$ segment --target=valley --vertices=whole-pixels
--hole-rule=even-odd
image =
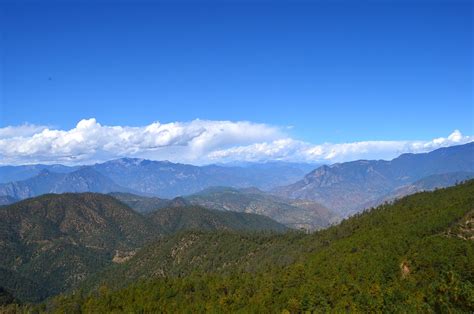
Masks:
[[[472,276],[469,265],[473,262],[472,222],[473,200],[473,143],[434,151],[426,154],[404,155],[391,161],[360,161],[319,167],[291,185],[264,190],[235,181],[237,186],[206,186],[217,182],[209,179],[198,192],[171,198],[136,190],[137,184],[115,179],[122,167],[132,167],[128,175],[136,175],[136,180],[154,180],[156,174],[148,168],[150,163],[143,160],[125,160],[107,165],[85,166],[58,172],[42,169],[25,180],[0,184],[4,206],[0,206],[0,287],[5,308],[30,309],[47,306],[48,311],[69,312],[73,306],[87,312],[106,305],[129,311],[127,297],[139,294],[150,298],[132,303],[142,312],[175,307],[181,311],[200,311],[206,308],[215,311],[257,311],[265,309],[299,311],[349,308],[360,311],[382,310],[397,304],[405,304],[404,309],[419,310],[421,306],[466,309],[471,307]],[[434,297],[434,289],[453,284],[442,301]],[[422,286],[423,302],[408,296],[414,286]],[[375,297],[372,301],[355,298],[358,292]],[[427,279],[434,271],[436,287],[428,285]],[[455,282],[445,282],[444,276],[455,276]],[[172,292],[173,297],[167,299],[160,295]],[[451,288],[460,294],[453,300]],[[155,182],[157,187],[172,179]],[[443,258],[449,255],[456,256],[452,261]],[[224,293],[219,287],[224,287],[233,294]],[[162,191],[171,191],[173,183]],[[433,252],[443,252],[441,256],[434,256]],[[199,287],[183,290],[182,286]],[[425,252],[422,259],[416,252]],[[182,190],[173,190],[172,196]]]
[[[218,1],[0,0],[0,314],[205,314],[421,313],[474,314],[474,109],[473,94],[474,0],[417,0]]]
[[[468,311],[474,307],[470,296],[474,290],[472,267],[474,256],[474,242],[468,237],[459,235],[469,233],[474,202],[474,180],[454,187],[416,194],[356,215],[335,226],[310,234],[296,232],[276,233],[251,233],[221,229],[212,232],[184,230],[168,236],[149,240],[145,245],[124,261],[111,264],[84,279],[78,286],[81,292],[69,293],[52,299],[41,305],[7,305],[5,309],[37,310],[46,309],[53,312],[69,312],[78,308],[85,312],[96,311],[161,311],[165,309],[180,311],[244,311],[287,310],[291,312],[336,310],[369,311],[383,311],[397,309],[403,311],[418,311],[422,309]],[[127,248],[135,240],[129,239],[124,242],[116,242],[117,247]]]

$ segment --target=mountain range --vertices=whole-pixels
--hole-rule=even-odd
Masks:
[[[3,310],[9,312],[128,312],[252,312],[365,312],[439,312],[470,313],[474,308],[472,297],[474,278],[472,268],[474,259],[473,234],[474,180],[450,188],[414,194],[355,215],[334,226],[309,234],[300,232],[264,233],[221,230],[206,231],[188,230],[150,239],[133,253],[119,255],[109,249],[116,261],[100,267],[77,284],[73,293],[61,294],[38,305],[30,304],[17,305],[23,284],[39,295],[43,290],[32,290],[44,281],[29,282],[31,268],[9,271],[25,276],[13,281],[0,280],[11,285],[0,290],[0,295],[8,304]],[[141,242],[145,237],[131,238],[127,230],[137,227],[131,217],[140,217],[125,207],[115,215],[116,233],[121,240],[111,241],[111,247],[127,248],[137,240]],[[63,227],[80,248],[82,243],[88,243],[106,250],[95,236],[89,239],[76,238],[82,224],[71,224]],[[21,243],[27,243],[27,239],[38,240],[52,233],[32,231],[29,221],[18,225],[25,230]],[[61,250],[47,251],[48,263],[43,264],[46,274],[63,254]],[[7,211],[9,215],[26,213],[17,206]],[[67,194],[61,196],[41,196],[38,200],[71,196]],[[73,198],[93,197],[97,194],[77,194]],[[70,254],[65,256],[72,266],[77,260]],[[111,196],[101,196],[121,207]],[[63,217],[42,212],[40,216]],[[13,205],[30,204],[31,199]],[[35,245],[50,245],[39,240]],[[42,207],[29,205],[29,210]],[[109,217],[104,212],[101,217]],[[132,226],[126,226],[128,220]],[[38,274],[42,268],[36,268]],[[17,259],[9,258],[15,263]]]
[[[247,163],[239,166],[227,165],[218,165],[198,166],[174,163],[166,161],[155,161],[132,158],[123,158],[93,165],[70,167],[59,165],[0,166],[0,195],[8,195],[17,199],[21,199],[46,193],[56,193],[61,191],[76,192],[84,191],[97,192],[132,192],[136,194],[169,198],[196,193],[206,188],[214,186],[247,187],[255,187],[267,190],[277,186],[291,183],[296,181],[314,168],[313,164],[279,162],[257,163]],[[87,183],[81,182],[88,180],[83,176],[87,170],[92,177],[90,181],[105,181],[104,177],[113,182],[103,182],[103,188],[96,184],[87,190]],[[45,174],[57,174],[46,181]],[[70,175],[82,178],[72,179]]]
[[[141,194],[150,195],[166,198],[192,194],[212,186],[249,187],[257,187],[267,190],[286,183],[294,182],[315,166],[308,164],[276,163],[256,163],[239,167],[218,165],[198,166],[172,163],[167,161],[154,161],[139,159],[124,158],[90,166],[95,170],[110,178],[119,185],[129,188]]]
[[[40,174],[41,171],[46,170],[51,172],[60,173],[67,173],[72,172],[79,169],[81,166],[66,166],[58,164],[52,165],[37,164],[33,165],[7,166],[0,166],[0,183],[4,183],[25,180]]]
[[[458,178],[459,172],[463,172],[466,179],[472,177],[474,172],[474,141],[468,144],[438,149],[428,153],[416,154],[404,154],[390,161],[380,160],[363,160],[322,166],[307,174],[301,181],[285,186],[275,188],[272,192],[277,195],[295,199],[306,199],[315,201],[344,216],[351,214],[373,205],[378,205],[377,201],[382,201],[393,198],[401,189],[410,192],[409,186],[415,182],[427,177],[431,177],[431,188],[438,187],[443,187],[452,183],[453,179],[445,180],[446,177]]]
[[[166,207],[171,208],[180,208],[192,206],[196,206],[221,211],[244,213],[250,213],[262,215],[270,218],[288,227],[297,229],[314,230],[321,229],[339,221],[339,217],[331,211],[318,203],[311,201],[292,200],[277,197],[261,191],[255,188],[238,189],[226,187],[212,187],[186,197],[179,197],[172,199],[164,199],[156,197],[151,197],[141,196],[129,193],[109,193],[114,197],[139,212],[143,213],[147,213],[161,209]]]
[[[46,169],[41,170],[39,174],[31,178],[20,181],[0,184],[0,195],[12,197],[14,199],[23,199],[49,193],[82,192],[95,192],[99,193],[120,192],[127,192],[132,190],[118,185],[109,178],[89,167],[82,167],[81,169],[66,173],[60,173],[52,172]]]
[[[346,217],[367,208],[414,192],[448,186],[459,180],[474,177],[474,141],[468,144],[438,149],[429,153],[417,154],[404,154],[390,161],[380,160],[361,160],[330,165],[323,165],[314,169],[316,165],[280,162],[198,166],[172,163],[167,161],[153,161],[140,159],[124,158],[87,166],[68,167],[59,165],[13,166],[0,167],[0,176],[8,178],[32,176],[23,180],[0,184],[0,204],[6,204],[22,199],[48,193],[79,192],[89,192],[108,193],[114,192],[129,193],[139,196],[157,197],[161,199],[170,199],[180,196],[193,195],[194,204],[204,205],[211,208],[244,212],[266,213],[280,222],[296,227],[315,228],[326,225],[332,219],[328,216],[324,223],[320,218],[321,213],[328,210],[340,217]],[[217,193],[215,188],[221,186],[234,189]],[[240,205],[234,201],[232,206],[228,202],[232,199],[242,201]],[[429,185],[424,185],[417,181],[429,180]],[[214,188],[213,192],[209,194],[204,190]],[[274,208],[268,211],[270,203]],[[303,211],[301,204],[307,204]],[[319,209],[315,209],[315,202]]]
[[[373,207],[386,202],[392,202],[395,200],[403,197],[409,195],[425,191],[430,191],[441,188],[446,187],[453,186],[460,183],[474,178],[474,172],[465,172],[462,171],[458,172],[454,172],[439,174],[431,175],[427,177],[421,179],[414,182],[400,187],[395,189],[388,194],[378,199],[371,203],[365,203],[364,208]]]
[[[386,311],[403,303],[402,309],[411,312],[424,306],[430,309],[443,307],[464,311],[474,308],[469,296],[472,289],[473,189],[472,172],[459,170],[471,167],[471,144],[415,156],[415,164],[406,167],[408,155],[399,168],[399,161],[386,162],[374,161],[378,168],[367,170],[366,182],[358,175],[369,161],[351,163],[317,168],[328,172],[323,185],[328,188],[357,179],[368,187],[385,182],[391,178],[396,182],[379,198],[364,200],[361,206],[374,207],[339,222],[339,217],[324,205],[305,199],[290,199],[253,188],[212,187],[187,196],[170,199],[140,195],[117,184],[113,180],[91,167],[83,167],[67,173],[54,173],[44,169],[35,177],[10,185],[30,198],[0,207],[0,299],[2,303],[38,302],[59,295],[41,307],[49,311],[70,312],[75,308],[85,312],[119,309],[132,312],[131,304],[139,311],[156,311],[167,308],[196,312],[206,308],[217,312],[242,311],[258,312],[264,310],[319,311],[350,308],[356,311]],[[433,168],[426,166],[433,158],[455,164]],[[321,230],[308,234],[291,230],[287,226]],[[420,191],[437,189],[441,185],[457,186],[428,193]],[[50,189],[60,193],[29,197]],[[108,194],[78,192],[94,188]],[[77,188],[76,193],[63,193],[67,186]],[[331,178],[333,168],[346,170]],[[25,304],[25,312],[40,311]],[[419,163],[425,170],[409,171]],[[376,169],[385,179],[373,174]],[[440,299],[440,290],[447,295]]]

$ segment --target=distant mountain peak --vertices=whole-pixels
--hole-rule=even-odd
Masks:
[[[455,172],[474,172],[474,141],[467,144],[442,148],[427,153],[413,154],[404,154],[390,161],[378,160],[360,160],[335,164],[331,166],[323,165],[307,174],[304,179],[292,184],[274,189],[274,193],[295,199],[310,199],[322,204],[331,209],[335,210],[344,215],[362,209],[367,202],[374,202],[398,188],[414,182],[427,176]]]
[[[188,206],[190,204],[187,200],[182,197],[176,197],[169,202],[168,207],[179,207]]]
[[[141,158],[135,158],[125,157],[123,158],[116,159],[106,162],[107,163],[111,164],[130,165],[138,165],[144,161],[146,160]]]
[[[88,166],[84,166],[72,172],[66,173],[57,173],[44,169],[39,172],[39,174],[29,179],[2,184],[0,184],[0,195],[7,195],[17,199],[23,199],[49,193],[82,192],[98,192],[102,193],[117,192],[134,192],[130,189],[116,184],[113,180],[92,168]]]

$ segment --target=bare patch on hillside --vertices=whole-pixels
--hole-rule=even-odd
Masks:
[[[469,241],[474,241],[474,210],[472,210],[466,214],[460,221],[450,228],[449,228],[447,232],[447,236],[460,238],[461,239]]]
[[[401,274],[402,278],[407,278],[411,271],[409,265],[407,261],[403,261],[400,265]]]
[[[116,252],[112,260],[112,262],[119,264],[126,262],[134,256],[136,252],[132,251],[127,252],[116,250]]]

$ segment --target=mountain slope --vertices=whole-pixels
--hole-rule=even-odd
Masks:
[[[296,261],[301,257],[304,251],[304,246],[300,245],[305,234],[299,232],[279,233],[255,233],[237,232],[224,230],[216,231],[189,231],[177,233],[150,243],[138,252],[130,259],[124,263],[105,268],[103,272],[87,279],[81,287],[87,291],[94,290],[101,286],[117,288],[122,288],[139,280],[144,280],[152,278],[171,278],[176,276],[183,277],[188,276],[192,273],[208,273],[217,272],[225,274],[229,274],[237,269],[254,273],[266,270],[276,266],[287,266]]]
[[[91,273],[110,263],[117,251],[132,251],[157,235],[157,228],[145,218],[110,196],[90,193],[78,194],[46,195],[36,198],[25,200],[8,206],[0,207],[0,267],[9,270],[9,278],[16,274],[40,286],[40,290],[16,291],[18,287],[4,286],[7,278],[0,278],[3,288],[9,289],[21,300],[35,300],[42,297],[39,293],[49,295],[57,293],[75,285]]]
[[[472,238],[457,235],[472,231],[472,213],[474,209],[474,179],[464,184],[442,190],[419,193],[350,218],[338,225],[310,235],[290,234],[269,236],[204,233],[183,233],[148,245],[127,262],[108,270],[107,276],[97,278],[96,282],[103,283],[98,293],[82,296],[61,297],[49,305],[64,313],[79,308],[85,312],[96,311],[151,312],[171,310],[179,312],[329,312],[472,312],[474,305],[472,297],[474,290],[474,243]],[[125,288],[114,291],[107,283],[120,282],[128,283],[141,279]]]
[[[317,203],[309,201],[298,201],[280,198],[263,192],[257,189],[238,189],[223,187],[213,187],[187,197],[186,198],[190,203],[213,209],[238,212],[255,213],[269,217],[281,223],[293,228],[303,228],[309,230],[319,229],[337,221],[337,216],[323,206]]]
[[[203,166],[197,166],[173,163],[166,161],[157,161],[129,158],[123,158],[89,166],[76,166],[72,167],[60,165],[42,165],[0,166],[0,183],[22,181],[38,175],[44,170],[55,173],[69,173],[85,167],[91,167],[120,184],[138,192],[144,194],[158,195],[169,198],[194,193],[210,186],[227,185],[238,187],[256,186],[262,189],[268,189],[278,186],[293,183],[300,179],[307,173],[316,167],[316,164],[281,162],[245,163],[224,164]]]
[[[232,230],[255,231],[263,231],[263,230],[280,232],[287,231],[286,227],[267,217],[260,215],[245,213],[229,212],[225,212],[207,209],[199,206],[184,206],[180,206],[163,208],[149,214],[148,217],[153,223],[168,233],[174,233],[183,230]]]
[[[195,206],[187,206],[183,199],[175,199],[167,202],[167,207],[153,212],[145,216],[135,211],[112,196],[94,193],[65,193],[63,194],[49,194],[21,201],[11,205],[0,207],[0,286],[22,301],[37,301],[74,287],[92,274],[114,263],[122,263],[132,257],[138,249],[153,239],[184,230],[206,230],[287,231],[286,227],[264,216],[251,214],[214,211]]]
[[[259,214],[270,218],[291,228],[311,230],[320,229],[338,221],[338,216],[320,204],[311,201],[283,199],[261,191],[255,188],[239,189],[224,187],[212,187],[195,194],[182,198],[176,198],[172,200],[150,197],[140,196],[128,193],[111,193],[111,195],[141,213],[147,213],[159,210],[168,207],[179,207],[191,205],[197,205],[205,208],[224,211]]]
[[[36,176],[26,180],[2,184],[0,184],[0,196],[9,196],[18,199],[23,199],[49,193],[80,192],[93,192],[102,193],[117,192],[121,191],[126,192],[131,190],[118,185],[108,178],[88,167],[85,167],[69,173],[55,173],[47,170],[43,170]]]
[[[390,161],[380,160],[376,161],[362,160],[337,164],[329,166],[322,166],[306,175],[304,179],[287,186],[276,188],[273,192],[278,195],[296,199],[308,199],[313,200],[329,208],[338,211],[341,215],[346,215],[360,208],[363,204],[373,202],[390,193],[395,189],[431,175],[453,172],[474,172],[474,142],[468,144],[439,149],[429,153],[419,154],[404,154]]]
[[[229,211],[221,212],[212,207],[206,206],[191,202],[188,198],[184,198],[178,197],[171,200],[154,197],[145,197],[127,193],[111,193],[110,195],[125,203],[135,210],[144,214],[162,230],[166,233],[173,233],[184,230],[241,230],[258,231],[260,230],[285,231],[287,228],[263,214],[235,212]]]

